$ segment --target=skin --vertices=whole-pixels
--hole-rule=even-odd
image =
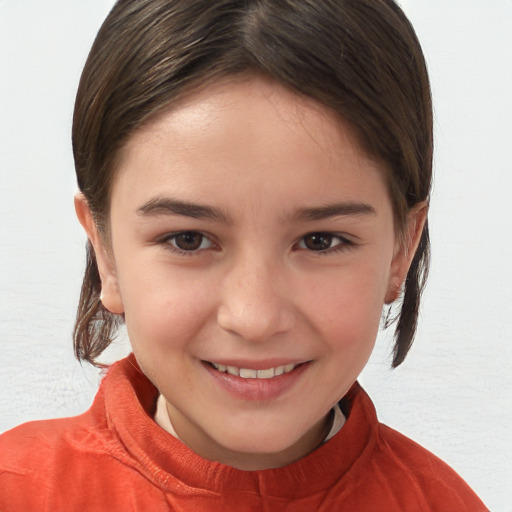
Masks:
[[[320,105],[261,77],[219,82],[194,94],[135,133],[123,149],[112,192],[110,215],[110,238],[105,245],[94,224],[85,199],[79,194],[75,201],[77,214],[95,248],[101,276],[103,305],[113,313],[124,314],[132,347],[140,366],[166,399],[170,419],[179,438],[202,457],[247,470],[279,467],[300,459],[321,444],[329,428],[329,412],[356,380],[372,352],[384,303],[392,302],[406,274],[420,236],[427,209],[422,203],[410,211],[405,236],[395,234],[391,204],[384,179],[384,164],[372,160],[362,150],[349,126]],[[262,399],[233,395],[219,384],[218,373],[205,361],[238,363],[242,367],[267,368],[278,362],[306,363],[284,390]],[[177,237],[179,232],[196,232],[192,235]],[[190,242],[184,252],[183,240]]]

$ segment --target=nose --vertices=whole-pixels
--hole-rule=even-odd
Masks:
[[[221,287],[221,302],[218,309],[217,316],[218,323],[221,327],[245,340],[253,342],[260,342],[268,340],[274,336],[290,331],[296,322],[296,313],[293,305],[290,286],[285,277],[286,272],[274,265],[260,261],[253,257],[247,257],[231,267],[224,277]]]

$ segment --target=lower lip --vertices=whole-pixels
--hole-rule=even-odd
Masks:
[[[219,386],[236,398],[248,401],[269,401],[277,398],[295,385],[305,371],[309,367],[310,363],[302,363],[291,371],[281,375],[267,379],[245,378],[218,371],[208,363],[202,362],[203,365]]]

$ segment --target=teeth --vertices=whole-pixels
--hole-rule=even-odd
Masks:
[[[273,368],[269,368],[271,369],[262,370],[258,370],[257,373],[257,378],[262,379],[266,379],[274,377],[275,371]]]
[[[253,379],[258,377],[258,371],[256,370],[249,369],[245,369],[241,368],[239,373],[240,377],[245,378],[253,378]]]
[[[218,371],[243,378],[254,379],[269,379],[273,377],[282,375],[293,370],[298,365],[291,363],[278,367],[259,370],[240,368],[232,366],[227,366],[212,362],[212,364]]]
[[[274,369],[274,376],[278,376],[283,374],[284,372],[284,366],[279,366]]]
[[[232,375],[239,376],[239,369],[235,367],[231,366],[227,366],[226,368],[227,372],[228,373]],[[217,367],[218,371],[222,371],[221,369]],[[218,365],[221,366],[223,365]]]

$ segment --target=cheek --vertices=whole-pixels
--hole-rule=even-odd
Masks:
[[[212,300],[204,290],[204,283],[195,279],[190,279],[186,272],[173,273],[162,271],[156,271],[158,265],[152,265],[145,269],[141,268],[126,281],[120,280],[121,288],[125,310],[125,318],[128,334],[133,347],[147,347],[162,352],[171,351],[188,343],[207,323],[213,309]]]
[[[347,275],[330,279],[326,282],[324,287],[315,286],[316,291],[304,307],[308,308],[310,318],[334,348],[343,347],[348,350],[352,349],[356,350],[361,346],[373,346],[380,324],[386,290],[386,279],[382,272],[373,272],[369,269],[365,269],[361,274],[355,270]]]

